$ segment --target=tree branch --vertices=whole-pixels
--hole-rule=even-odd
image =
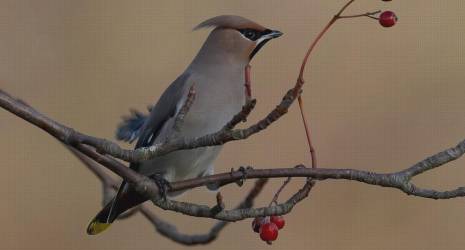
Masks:
[[[230,141],[246,139],[252,135],[262,131],[285,114],[295,98],[290,91],[285,95],[281,103],[274,109],[263,119],[247,128],[234,130],[232,128],[247,117],[253,109],[256,103],[254,100],[247,102],[242,111],[235,115],[230,122],[227,123],[224,128],[215,133],[195,138],[174,138],[173,140],[147,147],[140,148],[133,150],[122,149],[118,144],[107,140],[87,135],[74,130],[55,121],[38,112],[30,106],[19,100],[15,99],[5,92],[0,89],[0,106],[14,114],[39,127],[62,142],[68,145],[84,144],[94,147],[100,154],[108,154],[119,159],[129,162],[138,162],[148,160],[158,156],[164,155],[174,151],[209,146],[221,145]]]
[[[353,180],[369,184],[398,189],[410,195],[435,199],[446,199],[465,196],[465,188],[461,187],[451,191],[439,191],[420,188],[410,182],[412,177],[445,164],[462,156],[465,151],[465,140],[456,146],[432,156],[402,171],[393,173],[377,173],[352,169],[298,168],[258,169],[249,169],[245,171],[235,171],[171,183],[168,192],[184,190],[211,184],[225,185],[245,179],[295,177],[309,177],[317,180],[338,179]],[[76,149],[100,163],[136,187],[139,192],[149,198],[158,206],[163,209],[170,210],[197,217],[207,217],[221,220],[234,221],[261,216],[278,215],[286,214],[306,195],[304,191],[311,189],[312,185],[303,188],[303,191],[295,195],[285,202],[272,207],[225,210],[215,213],[210,206],[160,199],[157,185],[151,179],[132,170],[108,156],[102,155],[88,146],[81,144],[74,144]],[[17,115],[29,121],[36,123],[47,130],[58,131],[66,131],[60,126],[56,125],[50,128],[42,125],[56,123],[30,108],[24,102],[15,100],[0,90],[0,106],[9,108]],[[272,118],[266,118],[261,121],[273,122],[275,115],[268,115]],[[292,96],[292,91],[289,91],[287,96]],[[59,132],[57,138],[63,138]],[[313,180],[306,183],[314,184]],[[39,123],[45,120],[49,123]],[[11,105],[6,107],[5,103]]]
[[[452,161],[459,159],[465,152],[465,139],[455,146],[435,154],[427,158],[404,170],[391,173],[378,173],[367,171],[352,169],[304,168],[305,167],[287,168],[265,169],[257,169],[247,170],[246,179],[261,178],[303,177],[309,177],[320,181],[329,179],[358,181],[367,184],[398,189],[409,195],[435,199],[446,199],[465,196],[465,189],[460,187],[451,191],[440,191],[424,189],[418,187],[411,183],[412,178],[433,169],[443,166]],[[230,173],[226,173],[177,182],[172,184],[173,189],[183,189],[187,187],[191,188],[217,182],[223,184],[231,183],[241,179],[243,175],[240,171]]]

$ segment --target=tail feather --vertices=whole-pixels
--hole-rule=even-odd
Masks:
[[[147,200],[146,198],[141,196],[134,190],[130,186],[125,189],[125,183],[123,183],[115,198],[110,201],[94,218],[89,224],[87,228],[87,233],[90,235],[95,235],[100,233],[107,229],[117,218],[121,214],[130,209],[142,203]],[[124,188],[124,192],[122,191]]]
[[[112,200],[99,212],[89,224],[87,228],[87,234],[91,235],[95,235],[100,233],[107,229],[115,219],[111,220],[110,213],[112,209],[111,208],[113,204],[114,200]]]

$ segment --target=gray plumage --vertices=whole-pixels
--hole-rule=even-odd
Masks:
[[[135,112],[118,127],[117,138],[129,141],[139,138],[135,148],[150,146],[156,143],[162,143],[169,139],[175,131],[173,127],[176,116],[187,98],[190,87],[194,85],[196,96],[176,135],[189,138],[201,136],[218,131],[236,114],[240,111],[245,102],[244,75],[244,69],[254,55],[268,40],[280,36],[280,32],[267,29],[260,25],[242,17],[234,16],[219,16],[206,21],[195,28],[214,27],[198,53],[186,70],[165,90],[148,116]],[[130,164],[131,168],[144,175],[150,176],[154,174],[158,174],[168,181],[173,182],[213,174],[213,163],[220,151],[222,146],[208,147],[177,151],[137,164]],[[101,231],[120,214],[133,206],[145,201],[145,197],[140,197],[130,186],[123,182],[117,195],[94,219],[89,226],[88,233],[95,234]],[[171,197],[181,193],[168,193]]]

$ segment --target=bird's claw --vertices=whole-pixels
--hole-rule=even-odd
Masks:
[[[155,182],[155,183],[158,187],[159,191],[159,193],[162,199],[166,200],[167,196],[167,192],[171,187],[170,182],[165,179],[161,174],[154,174],[149,177]]]
[[[242,186],[247,178],[248,171],[253,169],[253,168],[249,166],[245,167],[241,166],[240,168],[239,166],[238,172],[239,170],[242,174],[241,178],[237,181],[236,180],[236,184],[239,186]],[[231,169],[231,172],[235,171],[233,170],[235,169]]]

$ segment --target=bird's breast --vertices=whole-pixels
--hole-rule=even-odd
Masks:
[[[193,79],[196,95],[193,103],[185,119],[183,127],[186,131],[187,136],[190,134],[197,136],[200,134],[206,134],[215,132],[222,128],[231,118],[241,110],[245,102],[244,76],[241,71],[233,73],[216,75],[209,78],[199,77]]]

